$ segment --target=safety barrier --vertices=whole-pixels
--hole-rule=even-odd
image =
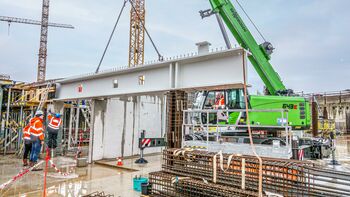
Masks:
[[[166,143],[164,138],[146,138],[145,135],[146,131],[144,129],[141,133],[141,137],[139,139],[140,157],[140,158],[135,161],[135,163],[140,164],[148,163],[148,162],[144,157],[143,158],[144,154],[143,152],[145,148],[152,147],[161,147],[166,146]]]
[[[20,179],[24,176],[30,172],[34,169],[41,165],[44,161],[45,160],[43,160],[39,162],[33,166],[29,168],[23,170],[18,173],[18,174],[8,181],[0,185],[0,190],[2,190],[6,188],[11,184]]]

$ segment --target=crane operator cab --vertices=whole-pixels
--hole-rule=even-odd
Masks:
[[[286,123],[295,130],[307,129],[310,125],[310,112],[309,101],[302,97],[256,95],[248,96],[249,119],[252,126],[252,130],[259,130],[268,128],[270,125],[271,129],[282,129],[276,127],[286,125]],[[205,110],[202,112],[197,114],[194,118],[199,124],[224,125],[228,125],[227,129],[236,132],[246,131],[247,119],[245,110],[246,106],[243,89],[227,89],[225,90],[219,90],[198,92],[192,108],[196,110]],[[237,127],[233,125],[241,125]]]

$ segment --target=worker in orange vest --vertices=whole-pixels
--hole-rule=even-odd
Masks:
[[[217,109],[226,107],[225,106],[225,102],[224,95],[221,93],[220,93],[217,98],[215,105],[216,110]]]
[[[44,115],[43,111],[39,110],[35,113],[35,117],[31,119],[30,124],[30,129],[29,129],[31,141],[32,141],[32,147],[30,157],[30,165],[33,166],[37,161],[40,153],[41,147],[44,143],[44,130],[43,121]]]
[[[48,136],[48,147],[51,149],[55,149],[57,146],[57,137],[60,127],[62,123],[61,115],[58,113],[54,114],[54,117],[51,112],[52,111],[48,111],[51,113],[48,116],[48,124],[47,128]]]
[[[30,124],[26,125],[23,129],[23,135],[24,147],[23,162],[23,166],[28,166],[28,155],[29,157],[31,152],[32,146],[32,141],[31,141],[29,129],[30,129]]]

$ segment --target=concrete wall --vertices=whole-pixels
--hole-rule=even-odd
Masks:
[[[146,137],[162,137],[164,133],[165,117],[165,96],[161,95],[157,95],[151,96],[118,97],[110,98],[102,101],[96,100],[94,101],[93,128],[92,160],[97,160],[109,158],[123,157],[135,155],[139,154],[138,139],[140,136],[140,131],[146,130]],[[145,153],[161,152],[161,148],[150,148],[145,150]]]

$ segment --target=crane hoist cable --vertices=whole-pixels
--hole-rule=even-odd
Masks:
[[[265,38],[257,26],[253,21],[246,11],[245,10],[241,4],[238,0],[236,0],[237,3],[247,17],[257,31],[264,41],[265,43],[266,41],[266,39]]]
[[[124,0],[123,5],[121,9],[115,24],[110,36],[106,46],[104,50],[103,54],[101,58],[98,66],[95,72],[96,73],[98,73],[103,60],[105,55],[110,43],[113,36],[116,28],[119,22],[121,16],[128,0]]]
[[[159,61],[163,61],[163,57],[159,52],[159,51],[154,42],[145,25],[143,21],[142,21],[140,16],[137,10],[134,5],[133,1],[131,0],[129,1],[132,7],[132,8],[136,14],[138,18],[139,18],[142,25],[145,30],[145,31],[151,42],[153,46],[153,48],[154,48],[158,55],[158,59]]]
[[[127,2],[130,2],[131,5],[133,10],[134,10],[138,18],[140,19],[140,16],[135,7],[132,0],[124,0],[123,5],[121,9],[115,24],[108,41],[103,53],[102,57],[101,58],[97,68],[95,72],[96,73],[98,73],[105,55],[110,43],[113,36],[116,28],[119,22],[119,21]],[[159,52],[159,51],[154,42],[145,25],[141,19],[141,23],[143,27],[144,28],[147,35],[151,42],[153,47],[157,53],[158,55],[158,59],[159,61],[163,61],[163,57]]]

